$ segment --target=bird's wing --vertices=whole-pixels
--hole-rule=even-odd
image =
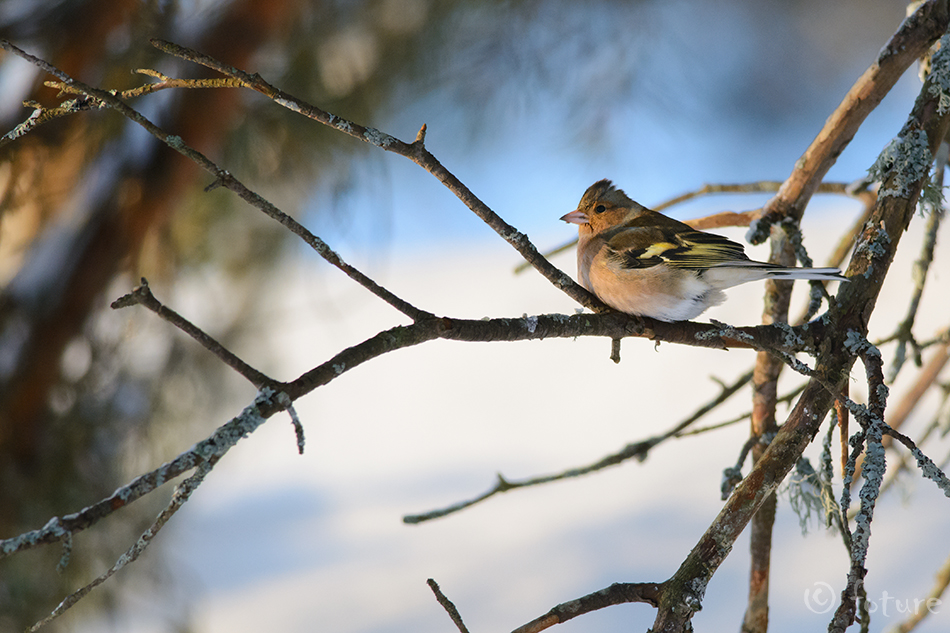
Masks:
[[[646,268],[664,263],[673,267],[691,269],[704,269],[728,263],[748,260],[742,245],[719,235],[695,230],[682,223],[657,213],[653,218],[640,218],[612,230],[610,235],[605,235],[608,257],[624,268]]]

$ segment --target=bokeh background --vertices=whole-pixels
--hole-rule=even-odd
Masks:
[[[509,630],[567,600],[619,581],[660,581],[671,575],[718,511],[721,470],[733,464],[747,435],[745,423],[663,445],[644,464],[629,463],[580,480],[516,492],[428,524],[407,527],[400,518],[476,496],[493,485],[496,472],[515,479],[583,465],[676,424],[718,393],[715,378],[730,382],[752,365],[753,356],[626,341],[620,366],[610,363],[607,340],[556,341],[511,344],[432,343],[378,358],[297,403],[307,434],[307,453],[298,457],[290,421],[276,417],[230,452],[145,556],[49,628],[74,631],[445,631],[451,625],[424,583],[433,576],[475,631]],[[87,83],[120,90],[148,81],[129,70],[148,66],[172,76],[208,76],[202,69],[162,55],[147,43],[154,36],[194,47],[339,115],[410,141],[425,122],[428,148],[485,202],[544,249],[570,240],[573,228],[558,222],[591,183],[607,176],[647,206],[710,183],[782,180],[856,78],[870,65],[906,12],[901,1],[477,1],[389,0],[287,1],[2,0],[0,35]],[[9,537],[85,506],[199,441],[250,401],[254,391],[192,342],[143,310],[110,311],[107,305],[146,275],[156,295],[263,371],[287,380],[404,318],[324,263],[278,226],[224,190],[204,191],[209,176],[110,111],[52,121],[0,151],[0,537]],[[246,90],[166,91],[132,102],[142,113],[205,154],[322,237],[347,260],[408,301],[438,314],[472,318],[575,311],[573,302],[534,273],[513,274],[519,257],[433,178],[411,163],[310,122]],[[936,488],[911,471],[878,507],[866,588],[875,608],[873,631],[894,627],[928,592],[946,551],[950,507]],[[64,595],[104,571],[148,525],[171,493],[146,499],[76,538],[72,564],[60,575],[56,547],[0,561],[0,631],[18,631],[49,612]],[[805,536],[786,496],[780,498],[772,567],[772,631],[824,630],[848,569],[846,550],[813,519]],[[902,124],[921,85],[912,68],[864,125],[827,180],[858,180]],[[708,588],[696,630],[736,630],[741,622],[747,588],[747,540],[742,539]],[[38,70],[9,55],[0,58],[0,128],[6,133],[29,115],[22,101],[58,102]],[[819,264],[862,210],[853,199],[815,197],[804,219],[806,245]],[[871,330],[883,337],[903,315],[924,219],[911,226]],[[946,326],[947,257],[938,251],[916,331],[925,340]],[[561,625],[561,631],[647,629],[655,611],[626,604]],[[733,289],[729,303],[704,315],[739,325],[759,322],[761,286]],[[706,197],[669,210],[679,219],[761,206],[767,195]],[[938,393],[924,400],[909,427],[911,436],[941,414]],[[703,422],[727,421],[749,409],[744,391]],[[938,608],[918,631],[946,631],[950,608]],[[573,274],[572,254],[553,260]],[[948,449],[938,442],[930,453],[939,463]],[[799,382],[786,374],[783,392]]]

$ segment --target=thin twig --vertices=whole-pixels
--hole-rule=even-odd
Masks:
[[[870,527],[876,502],[882,492],[886,465],[886,455],[882,440],[884,435],[890,435],[906,446],[916,459],[924,477],[931,479],[950,497],[950,479],[907,437],[890,427],[883,419],[886,407],[887,389],[884,383],[883,364],[879,350],[865,340],[852,346],[864,364],[869,388],[868,405],[864,407],[842,396],[838,398],[853,412],[863,430],[854,446],[854,450],[847,465],[841,510],[845,517],[850,499],[850,485],[858,452],[866,441],[865,453],[864,482],[860,492],[861,506],[854,518],[856,528],[851,535],[851,565],[846,584],[841,596],[841,602],[829,627],[829,631],[843,631],[854,621],[856,606],[867,570],[864,565],[867,556],[870,534]],[[867,608],[866,600],[861,599],[862,610]],[[869,614],[862,612],[862,621],[866,620]]]
[[[427,583],[433,592],[437,600],[449,616],[461,633],[468,633],[468,630],[464,623],[460,614],[455,606],[444,594],[437,583],[434,579],[428,578]]]
[[[921,434],[916,443],[919,446],[925,444],[934,432],[941,428],[941,420],[942,412],[947,405],[950,404],[950,391],[944,389],[944,397],[943,401],[934,417]],[[891,470],[890,468],[881,488],[882,495],[898,481],[901,474],[909,469],[908,462],[910,455],[906,453],[901,453],[897,462]],[[884,440],[892,440],[891,435],[886,435]],[[849,518],[853,518],[854,512],[853,510],[848,514]],[[942,464],[938,467],[942,470],[946,467]]]
[[[416,524],[450,515],[477,504],[496,495],[520,488],[530,487],[581,476],[620,464],[631,459],[645,460],[650,450],[659,444],[671,438],[680,437],[681,432],[696,421],[722,403],[751,380],[752,372],[747,372],[730,385],[722,384],[722,391],[713,399],[677,425],[660,435],[626,445],[623,449],[586,466],[569,469],[552,475],[538,476],[522,480],[511,481],[498,473],[496,484],[489,490],[475,498],[453,504],[447,507],[419,514],[403,516],[403,522],[409,524]]]
[[[87,595],[94,589],[106,581],[122,568],[138,559],[151,543],[167,522],[188,500],[217,462],[218,457],[214,457],[198,465],[195,473],[177,487],[169,503],[152,524],[126,552],[105,572],[89,583],[69,595],[47,616],[30,627],[28,631],[33,633],[57,618]]]
[[[179,476],[196,468],[211,459],[219,459],[239,441],[253,432],[269,417],[283,408],[287,400],[269,389],[263,389],[251,404],[240,414],[215,430],[213,434],[158,468],[139,476],[104,499],[75,513],[51,519],[41,528],[24,533],[18,536],[0,540],[0,559],[22,551],[62,541],[88,528],[112,513],[130,504]]]
[[[305,438],[303,426],[295,409],[292,403],[288,402],[287,405],[287,410],[290,416],[295,432],[296,442],[298,450],[298,454],[303,455],[305,446]]]
[[[249,365],[223,346],[212,337],[173,310],[165,306],[155,298],[150,289],[147,280],[143,277],[139,286],[135,287],[131,292],[113,301],[111,306],[114,310],[135,305],[140,305],[148,309],[163,319],[189,335],[230,367],[243,376],[258,388],[269,387],[279,391],[282,385]]]
[[[691,435],[698,435],[736,424],[750,418],[752,411],[748,411],[730,419],[710,425],[689,430],[685,430],[676,434],[676,437],[683,437]],[[801,384],[784,395],[780,396],[777,400],[778,403],[789,403],[804,390],[806,384]]]
[[[883,387],[884,381],[879,351],[868,343],[859,352],[865,367],[869,388],[869,406],[852,411],[864,430],[865,452],[864,483],[859,493],[861,502],[860,509],[855,518],[855,527],[851,535],[851,563],[845,587],[842,591],[840,604],[829,627],[829,631],[844,631],[854,621],[857,610],[858,591],[864,580],[867,570],[865,566],[871,533],[871,523],[886,468],[886,453],[881,442],[885,427],[883,416],[886,405],[886,391],[877,387]]]
[[[610,606],[638,602],[658,606],[663,584],[653,583],[615,583],[606,588],[579,598],[558,605],[545,614],[515,629],[512,633],[537,633],[557,624],[563,623],[578,616]]]
[[[924,367],[915,377],[914,383],[903,394],[899,402],[888,411],[888,426],[895,430],[900,429],[926,393],[937,384],[938,377],[950,360],[950,344],[945,343],[939,347],[929,359]],[[860,475],[863,461],[859,459],[856,465],[855,475],[856,479]],[[883,445],[887,448],[891,445],[892,438],[888,435],[883,438]]]
[[[35,102],[24,103],[35,110],[28,119],[0,138],[0,148],[47,122],[74,114],[78,112],[102,108],[103,103],[95,99],[81,98],[66,101],[58,107],[46,108]],[[160,82],[120,91],[113,91],[114,96],[120,99],[130,99],[150,94],[167,89],[225,88],[243,87],[243,83],[232,78],[194,79],[179,79],[169,78],[156,71],[148,69],[138,69],[134,72],[160,78]],[[76,94],[85,96],[85,90],[75,85],[60,81],[46,81],[43,85],[60,90],[60,94]]]
[[[897,347],[894,360],[891,365],[888,377],[890,383],[895,380],[907,357],[907,345],[911,346],[915,363],[920,366],[920,348],[913,334],[914,325],[930,267],[934,257],[938,231],[945,212],[942,204],[925,204],[925,208],[929,209],[923,241],[920,254],[914,263],[911,277],[914,285],[914,291],[909,302],[906,315],[897,328]],[[950,145],[946,142],[942,142],[935,160],[934,185],[942,190]]]

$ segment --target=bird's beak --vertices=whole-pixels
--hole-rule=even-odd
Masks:
[[[587,224],[589,220],[588,216],[581,210],[577,209],[559,218],[563,221],[580,225],[583,224]]]

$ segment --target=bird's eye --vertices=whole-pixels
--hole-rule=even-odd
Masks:
[[[593,210],[595,214],[599,214],[604,212],[606,209],[605,205],[601,204],[599,204],[595,206],[594,210]]]

